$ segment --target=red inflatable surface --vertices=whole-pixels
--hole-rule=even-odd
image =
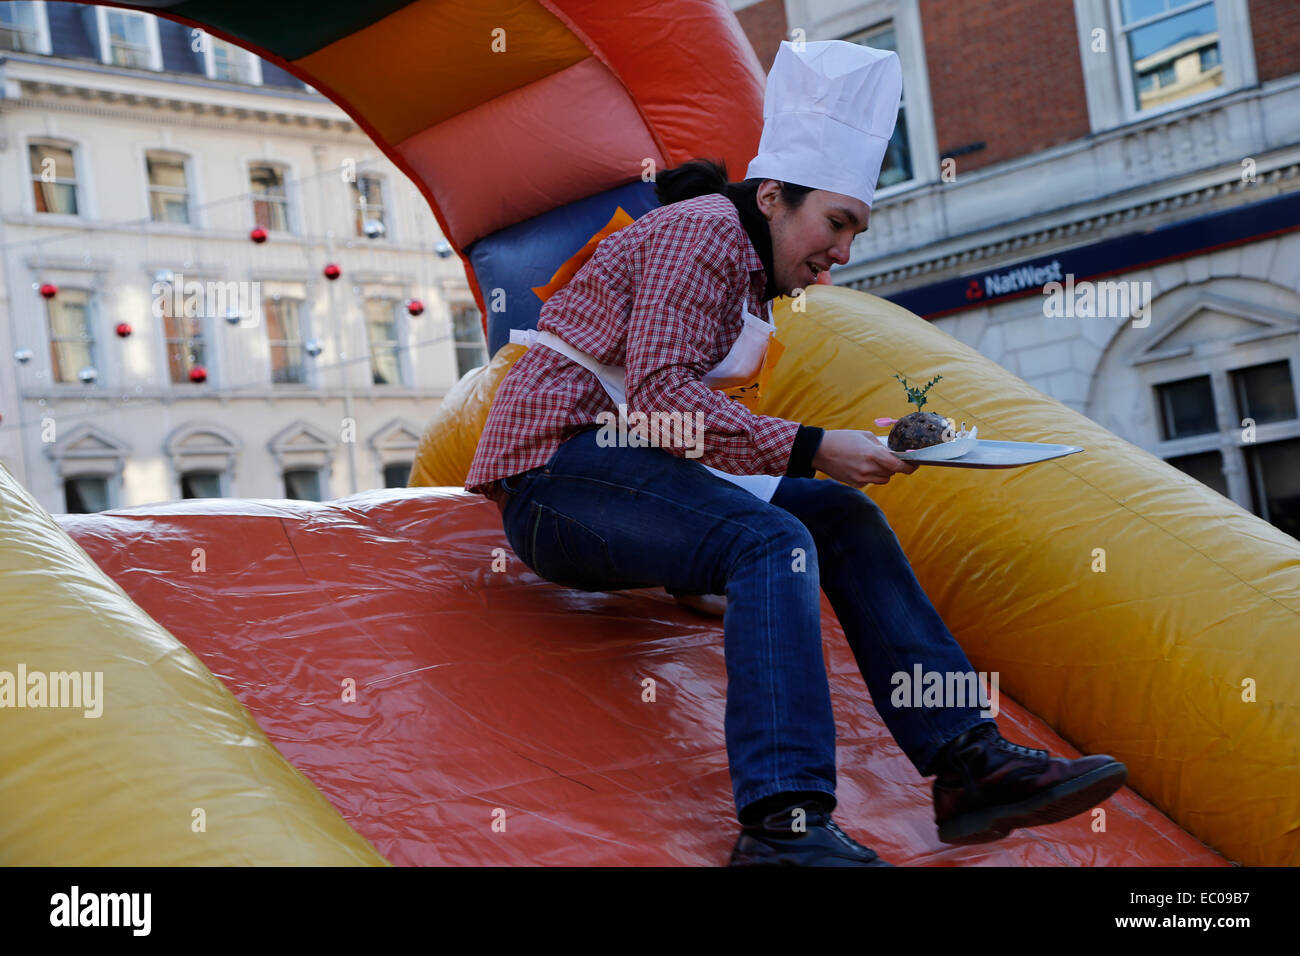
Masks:
[[[245,705],[278,748],[384,856],[398,865],[724,865],[736,835],[723,734],[725,677],[722,623],[680,606],[660,589],[593,594],[560,588],[536,577],[509,550],[495,505],[457,489],[410,488],[375,491],[331,502],[195,500],[57,518],[60,524],[137,603],[197,654]],[[975,847],[948,847],[937,840],[928,780],[919,776],[877,717],[834,615],[823,597],[823,630],[838,728],[839,824],[898,865],[1228,865],[1127,787],[1105,803],[1104,833],[1089,814]],[[998,722],[1008,739],[1070,757],[1078,753],[1044,724],[1003,695]],[[643,701],[645,678],[654,680],[655,701]]]

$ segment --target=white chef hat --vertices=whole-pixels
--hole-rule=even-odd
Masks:
[[[799,48],[783,40],[768,76],[764,99],[764,123],[758,153],[750,164],[745,178],[774,179],[851,196],[871,205],[888,143],[897,121],[902,91],[901,67],[896,53],[841,40],[802,42]]]

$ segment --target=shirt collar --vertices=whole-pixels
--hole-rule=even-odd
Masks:
[[[760,276],[753,276],[755,289],[761,283],[765,283],[760,297],[763,302],[776,297],[772,267],[773,257],[770,229],[767,219],[758,211],[754,190],[746,190],[739,196],[733,195],[729,189],[726,195],[736,207],[740,220],[750,240],[744,254],[745,268],[752,273],[761,272]]]

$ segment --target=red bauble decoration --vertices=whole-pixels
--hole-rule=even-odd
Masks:
[[[47,299],[53,298],[59,291],[56,285],[49,283],[41,284],[40,290],[40,294]]]
[[[341,270],[339,266],[333,263],[329,263],[324,266],[323,272],[324,276],[331,281],[337,279],[341,274]]]
[[[128,323],[122,322],[124,323],[118,323],[115,327],[115,331],[118,336],[122,338],[126,338],[132,334],[132,328]]]
[[[202,383],[206,381],[207,375],[206,369],[202,366],[194,366],[189,373],[189,378],[192,383]]]
[[[407,306],[408,315],[417,316],[421,315],[425,307],[421,300],[417,299],[412,299],[408,301]]]
[[[251,240],[256,243],[261,243],[265,242],[267,238],[267,234],[266,230],[259,226],[251,230],[250,235]]]

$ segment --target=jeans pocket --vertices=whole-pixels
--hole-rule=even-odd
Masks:
[[[612,583],[612,571],[607,541],[602,535],[582,523],[538,502],[531,502],[527,555],[520,555],[535,573],[553,583],[582,590],[606,590]]]
[[[499,482],[499,487],[512,497],[518,494],[535,475],[540,469],[534,468],[521,473],[501,478]]]

